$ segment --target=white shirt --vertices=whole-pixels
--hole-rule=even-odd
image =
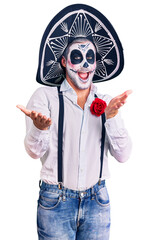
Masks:
[[[96,86],[92,83],[90,93],[88,97],[83,110],[77,103],[77,94],[65,79],[62,84],[60,89],[63,93],[64,99],[64,118],[63,141],[63,185],[69,189],[78,190],[85,190],[96,184],[99,178],[100,166],[101,129],[102,128],[101,117],[94,116],[90,111],[90,106],[95,98],[94,95],[96,93],[98,97],[109,103],[111,97],[107,95],[98,94]],[[47,87],[39,87],[32,96],[27,106],[27,108],[41,113],[52,119],[52,124],[48,130],[40,130],[35,127],[32,120],[28,117],[26,117],[26,127],[27,131],[25,139],[25,146],[26,150],[31,157],[36,159],[40,157],[42,164],[41,175],[41,179],[47,183],[52,184],[58,184],[57,170],[58,134],[59,101],[57,87]],[[105,126],[106,130],[104,157],[102,179],[106,179],[110,177],[108,166],[108,154],[109,150],[113,157],[120,162],[125,162],[129,157],[132,144],[119,113],[114,117],[106,120]]]

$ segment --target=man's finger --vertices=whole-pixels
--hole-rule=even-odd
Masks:
[[[41,113],[38,113],[36,117],[36,120],[40,122],[41,122],[43,117]]]
[[[37,116],[37,113],[34,111],[32,111],[30,115],[30,116],[33,121],[36,120]]]
[[[52,122],[50,118],[48,118],[46,122],[47,125],[51,125]]]
[[[117,97],[121,98],[125,96],[126,97],[127,96],[128,97],[132,92],[132,90],[128,90],[126,91]]]
[[[132,92],[132,90],[128,90],[126,91],[120,95],[119,95],[113,99],[118,99],[122,102],[125,103],[125,101],[127,98]]]
[[[48,118],[44,115],[42,115],[40,122],[43,123],[45,123],[47,119]]]
[[[132,92],[132,90],[126,90],[128,91],[124,92],[120,98],[120,101],[124,103],[125,103],[127,98]]]
[[[118,102],[115,107],[115,109],[119,109],[120,107],[124,105],[124,103],[120,102]]]
[[[22,105],[17,105],[16,107],[18,108],[28,116],[30,117],[31,113],[31,111],[27,109]]]

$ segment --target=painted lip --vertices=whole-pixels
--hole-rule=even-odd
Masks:
[[[86,80],[88,79],[90,72],[77,72],[79,77],[80,78],[85,81]]]
[[[76,71],[72,69],[70,69],[71,71],[77,74],[78,74],[79,79],[84,83],[86,83],[88,81],[89,75],[95,71],[96,70],[90,71]]]

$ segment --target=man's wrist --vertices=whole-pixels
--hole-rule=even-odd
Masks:
[[[34,125],[37,129],[42,130],[48,130],[49,127],[44,128],[38,125],[33,122]]]

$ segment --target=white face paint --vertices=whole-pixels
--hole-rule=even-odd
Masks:
[[[96,67],[96,51],[94,45],[89,41],[84,41],[86,42],[76,43],[72,44],[69,48],[66,64],[66,70],[70,79],[77,88],[82,89],[88,89],[92,81]]]

